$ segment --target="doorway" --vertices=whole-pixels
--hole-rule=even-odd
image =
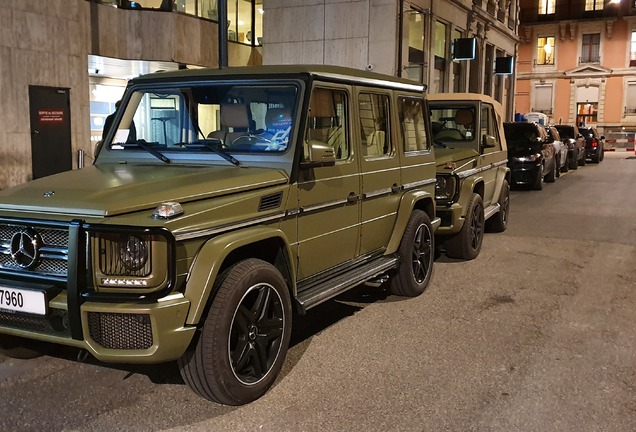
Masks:
[[[70,116],[70,90],[66,88],[35,86],[29,86],[29,99],[31,134],[32,166],[32,178],[36,179],[72,169],[71,131]]]

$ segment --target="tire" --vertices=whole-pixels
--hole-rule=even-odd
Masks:
[[[509,213],[510,187],[507,180],[503,180],[502,188],[499,200],[500,210],[486,221],[485,227],[487,232],[499,233],[505,231],[508,225]]]
[[[398,251],[400,261],[395,275],[391,278],[390,287],[391,293],[395,295],[414,297],[420,295],[429,284],[432,273],[435,254],[435,242],[430,218],[423,210],[413,210],[403,235]]]
[[[8,357],[16,359],[35,359],[44,355],[36,349],[31,348],[33,347],[37,347],[37,343],[35,342],[25,340],[15,337],[7,335],[0,335],[0,353]]]
[[[563,173],[567,173],[569,171],[570,165],[571,165],[570,160],[568,156],[566,156],[566,161],[564,164],[561,168],[561,172]]]
[[[555,182],[556,178],[556,172],[557,170],[556,163],[555,163],[550,171],[545,177],[545,181],[551,183]]]
[[[604,159],[604,148],[602,148],[600,156],[600,159],[598,160],[603,161]]]
[[[534,184],[532,185],[532,189],[535,190],[542,190],[543,188],[544,180],[543,169],[543,165],[540,165],[539,168]]]
[[[460,232],[445,242],[446,254],[449,257],[470,260],[475,258],[479,255],[483,241],[484,229],[484,210],[482,198],[478,194],[474,193],[469,203],[464,223]]]
[[[292,315],[290,294],[285,280],[277,269],[265,261],[251,258],[239,262],[223,272],[215,285],[217,289],[195,347],[187,351],[178,361],[181,374],[185,382],[194,392],[211,401],[229,405],[242,405],[257,399],[265,393],[275,381],[283,365],[290,340]]]
[[[586,157],[587,157],[586,153],[584,153],[582,158],[579,159],[578,164],[580,166],[585,166],[586,164]]]
[[[569,168],[573,170],[577,170],[578,168],[578,160],[576,155],[575,157],[570,160],[570,163]]]
[[[555,174],[556,178],[559,178],[561,173],[561,170],[560,157],[557,157],[555,165]]]

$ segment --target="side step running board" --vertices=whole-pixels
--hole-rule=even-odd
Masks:
[[[496,203],[489,206],[489,207],[484,210],[484,217],[486,221],[489,218],[493,215],[500,211],[500,203]]]
[[[299,311],[302,315],[309,309],[318,305],[368,280],[372,279],[393,268],[397,265],[398,259],[395,255],[383,256],[345,273],[323,281],[318,282],[299,293],[296,300],[299,306]]]

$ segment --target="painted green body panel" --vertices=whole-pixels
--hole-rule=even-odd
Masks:
[[[47,310],[78,315],[74,334],[28,331],[0,318],[0,333],[84,348],[102,362],[155,363],[179,359],[204,321],[220,273],[245,258],[257,258],[272,263],[285,278],[292,297],[297,300],[307,279],[329,282],[335,271],[340,275],[354,274],[358,265],[396,253],[413,209],[426,210],[435,230],[441,223],[435,212],[435,157],[430,149],[405,154],[396,106],[400,97],[421,98],[422,87],[407,80],[387,78],[377,74],[334,67],[290,66],[218,70],[196,70],[154,74],[132,80],[123,101],[128,103],[134,90],[145,86],[174,87],[218,80],[258,81],[289,82],[298,92],[289,147],[284,152],[263,155],[235,152],[239,167],[210,150],[176,157],[168,164],[140,148],[103,148],[104,156],[91,166],[33,181],[0,192],[0,237],[7,227],[9,239],[0,238],[0,254],[11,249],[12,240],[23,233],[48,230],[79,233],[75,243],[67,244],[66,259],[75,259],[66,275],[51,277],[34,264],[27,269],[0,265],[0,285],[33,284],[33,289],[52,288]],[[305,136],[301,129],[309,122],[307,109],[312,87],[319,86],[345,92],[349,106],[348,140],[351,150],[349,158],[314,168],[303,167]],[[356,111],[360,89],[386,95],[391,104],[390,153],[377,157],[363,157],[359,115]],[[93,339],[88,317],[89,312],[110,316],[148,316],[152,333],[152,345],[141,349],[108,348]],[[163,261],[148,271],[109,269],[109,260],[146,248],[151,259]],[[168,218],[152,217],[157,206],[178,202],[183,213]],[[147,240],[149,246],[130,245],[129,238]],[[161,281],[161,286],[147,286],[148,281]],[[168,145],[161,149],[171,156]]]

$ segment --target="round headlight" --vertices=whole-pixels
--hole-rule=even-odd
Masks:
[[[128,236],[120,245],[120,259],[124,266],[129,270],[139,270],[146,264],[148,257],[148,249],[145,241],[141,237],[135,236]]]
[[[436,188],[438,192],[442,192],[446,191],[447,183],[447,182],[446,178],[442,177],[437,177],[436,182]]]

